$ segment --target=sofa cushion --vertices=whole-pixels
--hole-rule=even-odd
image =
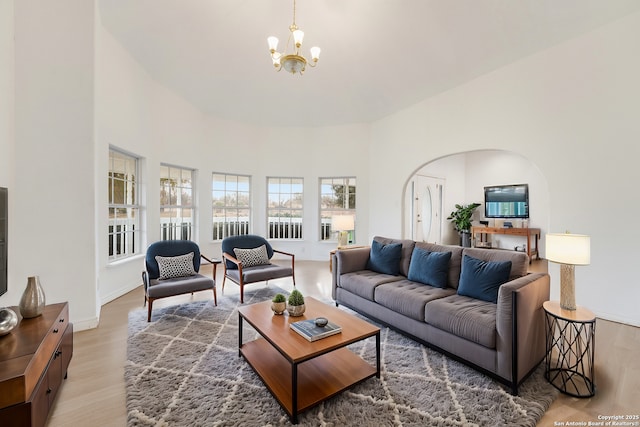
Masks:
[[[339,279],[339,286],[352,293],[368,300],[374,301],[374,292],[377,287],[382,284],[391,282],[401,280],[403,276],[394,276],[377,273],[370,270],[362,270],[360,271],[342,274]]]
[[[149,284],[148,295],[151,298],[161,298],[171,296],[181,293],[184,289],[188,289],[188,292],[194,292],[202,290],[211,289],[215,288],[215,282],[211,277],[207,277],[201,274],[196,273],[195,275],[184,277],[178,277],[164,280],[156,279],[151,279]]]
[[[425,307],[425,322],[440,329],[492,349],[496,347],[496,323],[497,305],[492,303],[460,295],[452,295],[447,297],[428,302]]]
[[[415,246],[416,248],[420,248],[432,252],[451,252],[451,257],[449,265],[448,280],[448,286],[457,289],[458,287],[460,277],[463,248],[459,246],[449,245],[441,245],[423,242],[417,242]]]
[[[486,261],[474,258],[464,254],[458,294],[474,298],[493,303],[497,303],[498,290],[500,286],[508,281],[512,265],[511,261]]]
[[[509,276],[509,280],[524,276],[528,273],[529,259],[526,253],[506,250],[502,250],[474,248],[464,248],[463,255],[468,255],[474,258],[486,261],[511,261],[512,264]]]
[[[275,264],[266,264],[264,265],[259,265],[242,269],[243,273],[243,281],[246,283],[252,283],[285,277],[289,277],[293,274],[292,267],[282,266]],[[227,270],[226,272],[227,276],[237,283],[239,283],[239,270]]]
[[[447,287],[447,281],[449,269],[449,264],[452,252],[431,252],[421,248],[416,247],[413,251],[411,261],[407,278],[412,281],[418,282],[436,287],[443,288]]]
[[[398,275],[400,270],[400,263],[402,247],[402,243],[395,243],[383,244],[373,239],[371,247],[369,260],[367,266],[367,268],[375,272],[385,274],[394,275]]]
[[[260,247],[245,249],[247,248],[234,248],[233,250],[237,259],[241,262],[243,267],[251,267],[261,265],[265,265],[270,264],[268,253],[265,245],[258,246]]]
[[[189,252],[188,254],[167,257],[158,255],[154,257],[158,264],[159,272],[159,279],[164,280],[174,278],[193,276],[196,272],[193,264],[194,252]]]
[[[419,321],[424,321],[425,309],[425,305],[430,301],[455,294],[455,290],[448,288],[445,289],[403,279],[398,281],[382,284],[376,287],[374,296],[375,302],[394,311]]]
[[[415,245],[415,241],[407,239],[397,239],[387,238],[379,236],[376,236],[372,239],[383,244],[393,244],[400,243],[402,247],[400,263],[400,269],[399,273],[406,277],[407,276],[413,249]]]

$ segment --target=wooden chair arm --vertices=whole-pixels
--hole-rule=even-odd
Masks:
[[[213,265],[213,272],[212,274],[215,281],[217,266],[217,265],[221,263],[223,261],[216,259],[211,259],[202,254],[201,253],[201,258],[205,260]]]
[[[296,256],[292,253],[285,252],[280,250],[273,249],[273,252],[293,257],[295,257]]]
[[[242,267],[242,262],[237,259],[233,256],[225,252],[222,253],[223,258],[231,262],[237,266],[239,272],[239,276],[242,277],[242,271],[243,265]],[[226,275],[227,266],[226,261],[223,265],[225,273]]]

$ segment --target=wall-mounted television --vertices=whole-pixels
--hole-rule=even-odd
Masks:
[[[485,218],[529,218],[529,195],[528,184],[514,184],[510,185],[488,186],[484,188]]]
[[[8,283],[7,278],[7,234],[8,222],[7,218],[8,208],[8,201],[7,188],[0,188],[0,296],[7,292],[7,287]]]

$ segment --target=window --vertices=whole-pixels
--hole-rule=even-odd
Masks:
[[[139,159],[130,155],[114,149],[110,149],[109,156],[108,196],[109,222],[108,229],[109,251],[109,260],[114,260],[131,256],[140,252],[140,211],[138,185],[138,177]]]
[[[194,190],[193,186],[195,173],[194,170],[161,164],[160,169],[160,214],[161,240],[174,240],[178,239],[187,240],[192,240],[194,217],[194,207],[193,198]]]
[[[320,236],[323,241],[337,238],[337,231],[348,231],[348,242],[353,242],[355,239],[355,224],[352,230],[333,230],[331,225],[336,216],[352,217],[352,223],[355,223],[356,205],[356,177],[336,177],[334,178],[320,178]]]
[[[273,239],[302,239],[303,235],[303,178],[267,177],[267,190],[268,194],[267,198],[268,238]]]
[[[217,173],[213,173],[212,184],[213,215],[213,240],[220,240],[229,236],[249,234],[251,213],[250,203],[251,199],[250,186],[250,176]]]

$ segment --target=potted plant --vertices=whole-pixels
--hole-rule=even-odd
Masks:
[[[454,229],[459,232],[461,239],[461,246],[470,248],[471,244],[470,232],[471,228],[471,219],[474,212],[480,205],[480,203],[472,203],[467,205],[462,205],[456,204],[455,206],[456,210],[452,212],[447,219],[452,221],[454,225]]]
[[[273,297],[272,302],[271,309],[273,310],[276,315],[281,315],[286,309],[286,298],[283,294],[279,293],[278,293]]]
[[[305,310],[304,298],[301,292],[295,289],[290,293],[288,300],[287,310],[291,316],[302,316]]]

